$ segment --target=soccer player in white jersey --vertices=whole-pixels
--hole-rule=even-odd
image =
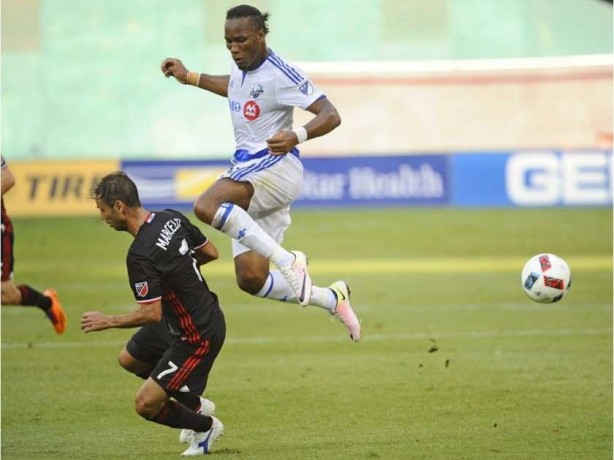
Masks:
[[[233,61],[230,74],[217,76],[188,71],[179,59],[166,58],[160,67],[166,77],[173,77],[181,83],[195,86],[227,98],[234,128],[236,147],[231,167],[198,198],[193,210],[199,219],[231,237],[237,282],[241,290],[260,297],[322,307],[342,322],[348,329],[352,340],[359,341],[361,337],[361,325],[350,304],[350,288],[344,281],[338,281],[327,287],[312,285],[305,254],[299,251],[288,251],[281,246],[284,231],[290,224],[290,206],[300,193],[303,181],[303,169],[296,146],[305,140],[325,135],[340,125],[340,117],[335,107],[301,70],[276,55],[266,44],[268,14],[248,5],[241,5],[227,10],[225,26],[225,41]],[[312,112],[315,116],[302,127],[292,128],[294,106]],[[270,261],[279,269],[270,271]]]

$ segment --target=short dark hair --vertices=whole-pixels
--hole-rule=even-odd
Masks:
[[[270,14],[267,12],[263,13],[255,7],[248,5],[240,5],[229,9],[227,12],[226,19],[249,18],[253,23],[256,28],[256,30],[263,29],[266,35],[269,31],[267,22],[269,18]]]
[[[103,177],[93,189],[91,195],[93,199],[101,201],[109,206],[113,206],[115,201],[119,200],[131,208],[141,207],[141,203],[136,185],[124,171],[116,171]]]

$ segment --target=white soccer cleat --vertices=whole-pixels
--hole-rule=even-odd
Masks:
[[[222,436],[224,428],[223,424],[216,417],[212,416],[213,423],[211,429],[206,432],[200,433],[198,432],[194,432],[189,448],[180,455],[184,456],[194,456],[203,455],[209,453],[212,445],[216,441]]]
[[[354,312],[350,304],[350,299],[351,291],[349,285],[343,281],[337,281],[328,287],[336,294],[337,302],[335,309],[332,313],[332,315],[346,326],[350,334],[351,339],[356,342],[360,341],[361,337],[361,324],[359,319]]]
[[[207,399],[200,397],[201,406],[197,412],[203,415],[211,416],[215,413],[216,405],[211,401]],[[182,429],[179,435],[179,443],[190,443],[194,434],[194,431],[189,429]]]
[[[304,306],[309,305],[311,297],[312,287],[312,282],[307,269],[307,259],[305,253],[298,251],[290,251],[295,256],[295,260],[291,266],[283,268],[279,266],[279,269],[293,290],[300,304]]]

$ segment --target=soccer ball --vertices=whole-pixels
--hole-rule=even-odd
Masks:
[[[561,258],[552,254],[545,253],[536,255],[529,260],[523,268],[521,277],[522,287],[526,294],[533,300],[540,303],[550,303],[557,302],[563,298],[567,293],[571,284],[571,274],[568,264]]]

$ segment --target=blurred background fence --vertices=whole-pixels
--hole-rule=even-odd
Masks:
[[[418,205],[491,206],[612,205],[612,5],[600,0],[349,0],[327,1],[261,0],[251,4],[271,12],[269,45],[279,54],[302,67],[340,109],[344,124],[331,135],[305,143],[302,149],[306,170],[304,195],[297,205]],[[221,171],[234,148],[232,129],[225,99],[165,80],[158,68],[165,56],[180,57],[190,69],[212,73],[227,73],[231,65],[223,39],[224,11],[237,3],[225,0],[2,0],[2,151],[18,177],[19,186],[8,196],[13,214],[83,213],[92,206],[84,200],[92,182],[110,169],[125,168],[138,180],[147,204],[186,206]],[[304,122],[309,116],[297,110],[295,125]]]

